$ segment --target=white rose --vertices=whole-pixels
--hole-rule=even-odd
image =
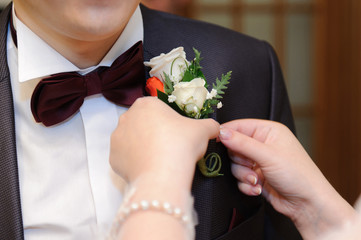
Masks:
[[[150,72],[150,76],[152,77],[154,76],[164,82],[165,77],[163,75],[164,72],[169,75],[172,82],[178,83],[182,79],[188,63],[186,59],[186,54],[183,47],[178,47],[166,54],[163,53],[159,56],[153,58],[148,62],[144,62],[144,65],[152,68]]]
[[[174,86],[174,90],[172,94],[176,99],[175,101],[178,106],[186,111],[186,113],[190,114],[194,113],[197,118],[202,108],[208,94],[208,90],[204,87],[205,83],[205,80],[201,78],[196,78],[189,82],[181,82],[175,85]]]

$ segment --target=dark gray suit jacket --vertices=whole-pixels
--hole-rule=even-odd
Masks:
[[[192,46],[201,51],[203,71],[210,84],[223,73],[233,70],[231,82],[223,100],[224,107],[213,114],[213,118],[222,123],[235,119],[244,118],[253,118],[270,119],[281,122],[294,130],[293,121],[288,99],[277,57],[271,47],[266,43],[220,27],[151,10],[141,6],[144,23],[144,57],[146,61],[155,56],[179,46],[184,46],[189,60],[194,57]],[[196,229],[198,239],[206,240],[213,239],[301,239],[290,220],[275,212],[269,204],[261,197],[249,197],[240,193],[237,188],[236,181],[232,176],[226,150],[220,143],[211,142],[209,146],[210,153],[216,151],[221,155],[223,162],[222,172],[225,176],[214,178],[204,178],[197,169],[192,190],[195,197],[195,207],[199,216],[199,223]],[[14,113],[12,94],[6,52],[6,40],[9,15],[11,11],[10,5],[0,14],[0,190],[0,239],[23,239],[23,230],[20,199],[15,137]]]

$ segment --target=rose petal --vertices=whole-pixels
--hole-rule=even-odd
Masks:
[[[147,78],[146,86],[145,88],[148,94],[150,94],[152,96],[156,96],[158,95],[157,90],[164,92],[164,85],[162,81],[161,81],[156,77],[152,77],[148,79]]]

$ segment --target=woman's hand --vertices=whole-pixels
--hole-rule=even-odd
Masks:
[[[204,154],[208,145],[209,139],[216,138],[219,133],[219,124],[211,119],[197,120],[184,117],[177,113],[163,102],[154,97],[146,97],[137,100],[127,112],[120,117],[118,126],[113,133],[111,139],[111,148],[110,161],[113,169],[131,183],[141,176],[152,175],[162,176],[169,181],[178,181],[190,188],[195,168],[196,163]]]
[[[232,172],[239,182],[239,190],[248,195],[257,195],[262,192],[266,199],[272,204],[275,209],[293,220],[303,236],[306,238],[315,236],[332,226],[339,224],[354,214],[353,210],[347,202],[342,199],[328,182],[290,130],[282,124],[264,120],[237,120],[223,124],[221,128],[220,139],[224,145],[228,148],[229,154],[233,162],[232,167]]]

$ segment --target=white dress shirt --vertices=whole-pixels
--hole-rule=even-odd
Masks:
[[[119,116],[127,110],[108,101],[100,93],[86,98],[79,112],[65,122],[49,127],[35,121],[30,110],[30,101],[33,90],[42,77],[65,71],[76,71],[83,74],[93,71],[97,66],[86,69],[79,69],[37,36],[13,14],[15,27],[17,31],[18,49],[14,44],[10,33],[8,34],[7,49],[12,88],[14,99],[16,134],[16,143],[18,158],[22,211],[25,236],[25,240],[80,240],[96,239],[99,231],[106,231],[110,226],[122,199],[119,186],[122,180],[112,172],[109,163],[110,135],[117,125]],[[120,37],[98,66],[110,66],[117,57],[138,41],[143,39],[143,23],[139,6]]]

